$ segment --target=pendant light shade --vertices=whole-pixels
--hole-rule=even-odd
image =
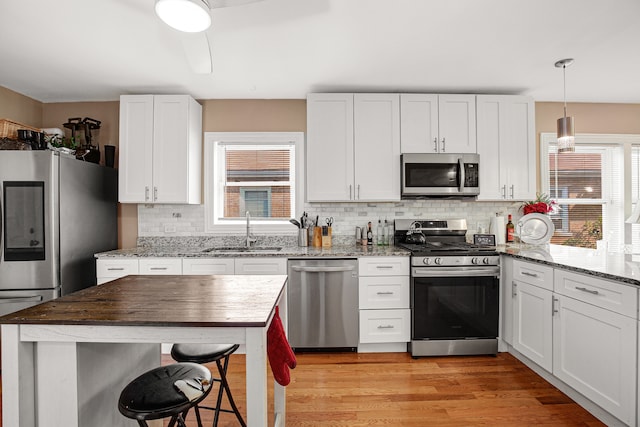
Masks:
[[[185,32],[201,32],[210,27],[211,23],[210,9],[208,3],[204,0],[156,0],[155,7],[156,14],[168,25],[177,30]]]
[[[560,60],[555,63],[555,67],[563,69],[563,92],[564,106],[563,110],[564,112],[563,116],[557,120],[557,141],[558,153],[575,152],[575,136],[574,121],[573,117],[567,117],[566,109],[566,68],[572,64],[574,60],[570,58]]]

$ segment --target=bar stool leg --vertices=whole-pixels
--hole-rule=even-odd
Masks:
[[[217,404],[217,408],[215,412],[214,418],[214,422],[213,426],[217,427],[222,397],[222,393],[223,389],[225,390],[230,404],[232,408],[242,427],[246,427],[246,424],[243,419],[236,405],[231,392],[227,381],[226,376],[229,360],[229,356],[224,358],[224,365],[222,365],[221,361],[217,359],[216,363],[220,376],[221,386],[219,390]]]

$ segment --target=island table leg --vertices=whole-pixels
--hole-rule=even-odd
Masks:
[[[266,328],[246,328],[246,385],[247,425],[253,427],[267,427],[268,423],[267,408],[267,377]]]
[[[30,342],[20,342],[20,325],[1,325],[2,341],[2,426],[35,427],[35,405],[34,344]]]

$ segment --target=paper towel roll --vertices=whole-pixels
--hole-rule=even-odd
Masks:
[[[505,236],[506,228],[505,218],[501,216],[496,216],[491,218],[490,223],[490,233],[495,235],[495,240],[497,245],[505,244],[506,240]]]

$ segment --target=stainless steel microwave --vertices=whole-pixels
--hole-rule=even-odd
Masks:
[[[446,197],[453,198],[474,197],[479,194],[479,155],[472,153],[462,153],[458,154],[450,153],[431,153],[427,154],[417,153],[406,153],[401,155],[401,199],[436,197]]]

